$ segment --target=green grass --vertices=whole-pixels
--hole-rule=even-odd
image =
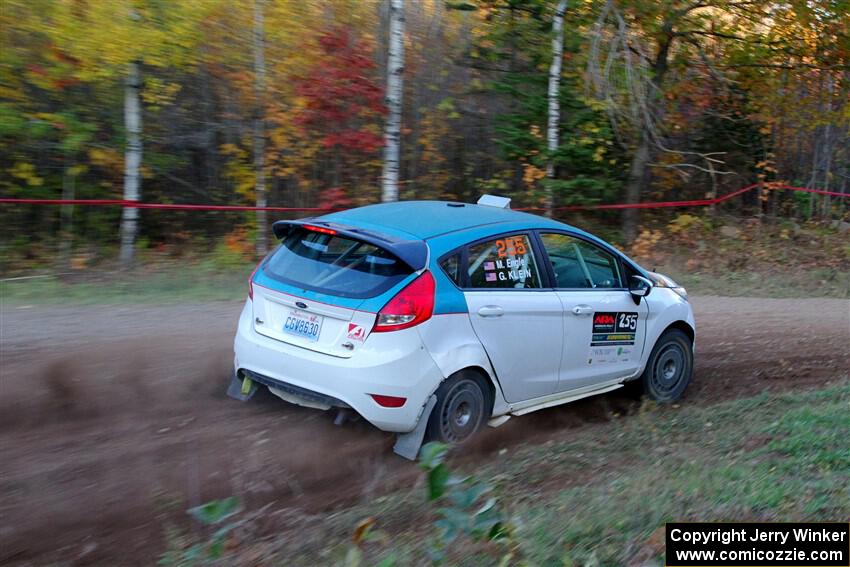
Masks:
[[[219,267],[209,261],[203,262],[159,264],[154,267],[141,267],[125,272],[93,272],[60,277],[52,276],[0,281],[0,300],[10,304],[84,304],[173,303],[191,301],[198,302],[242,299],[245,295],[247,278],[253,268],[253,264],[229,264],[225,267]],[[704,294],[732,296],[775,297],[850,297],[850,273],[826,269],[813,270],[808,272],[790,270],[786,273],[769,275],[757,273],[728,272],[718,276],[714,275],[681,273],[661,267],[659,271],[668,274],[696,295]]]
[[[662,564],[665,521],[845,521],[850,515],[850,383],[846,375],[822,390],[764,395],[707,406],[658,407],[647,403],[636,415],[617,418],[607,424],[563,433],[562,440],[512,447],[505,456],[490,455],[482,466],[464,465],[459,469],[495,486],[500,505],[513,519],[514,530],[510,541],[500,544],[457,541],[449,551],[448,565],[492,565],[507,557],[511,565],[559,566],[580,565],[623,566],[636,558]],[[305,535],[262,541],[236,553],[260,553],[271,564],[315,564],[318,557],[327,564],[344,564],[351,551],[350,536],[357,522],[369,516],[377,518],[376,536],[358,552],[367,566],[391,558],[395,565],[428,564],[427,548],[435,534],[433,510],[425,501],[424,485],[334,513]],[[303,541],[322,542],[304,546]]]
[[[531,502],[525,513],[524,537],[518,537],[520,551],[533,564],[584,564],[595,559],[602,565],[622,565],[641,551],[655,558],[662,550],[650,536],[669,521],[716,521],[843,520],[850,517],[850,386],[846,384],[818,392],[758,397],[672,417],[667,409],[643,419],[650,432],[641,432],[640,423],[627,424],[624,437],[634,463],[622,470],[603,473],[595,483],[562,491],[546,506]],[[747,445],[754,440],[765,440],[761,446]]]
[[[784,298],[807,297],[823,297],[846,298],[850,297],[850,271],[833,268],[796,268],[790,265],[787,270],[763,271],[726,271],[715,273],[692,273],[672,267],[659,267],[658,271],[669,276],[695,294],[749,297],[769,297]]]
[[[69,280],[53,276],[0,281],[0,297],[5,304],[107,304],[200,302],[243,299],[247,293],[247,278],[253,268],[250,264],[219,268],[209,263],[171,265],[155,269],[140,268],[125,272],[73,275]]]

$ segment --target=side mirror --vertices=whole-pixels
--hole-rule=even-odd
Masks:
[[[641,297],[645,297],[648,296],[654,284],[648,279],[642,276],[634,275],[630,279],[629,291],[636,303],[638,303]]]

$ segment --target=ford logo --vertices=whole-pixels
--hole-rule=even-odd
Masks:
[[[295,303],[296,306],[302,309],[305,309],[309,306],[303,302],[299,301]]]

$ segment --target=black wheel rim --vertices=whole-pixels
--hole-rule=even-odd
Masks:
[[[665,346],[659,353],[654,362],[652,376],[651,375],[653,389],[662,396],[674,393],[681,383],[685,375],[688,358],[682,346],[676,343],[672,343]]]
[[[456,443],[465,440],[477,430],[483,410],[483,396],[479,386],[474,381],[464,380],[455,384],[447,394],[440,415],[440,425],[442,436],[448,442]]]

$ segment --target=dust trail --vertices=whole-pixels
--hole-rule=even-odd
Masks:
[[[391,454],[393,438],[362,421],[335,427],[331,415],[290,405],[263,393],[247,403],[235,402],[224,395],[230,371],[232,339],[240,304],[217,303],[191,306],[58,307],[3,311],[3,378],[0,407],[0,563],[151,564],[164,547],[164,525],[188,528],[185,511],[189,503],[236,495],[252,509],[272,505],[262,524],[265,534],[295,533],[333,510],[421,482],[418,467]],[[698,328],[696,377],[682,404],[702,404],[774,390],[818,386],[850,370],[850,313],[844,300],[694,298]],[[459,466],[473,469],[480,461],[494,459],[500,450],[568,436],[577,428],[598,429],[600,435],[609,435],[613,420],[630,419],[641,403],[620,390],[608,394],[512,419],[498,429],[488,429],[453,455]],[[576,470],[577,478],[594,471]]]

